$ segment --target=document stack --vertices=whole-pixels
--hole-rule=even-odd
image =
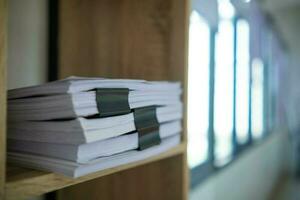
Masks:
[[[181,121],[182,116],[181,89],[180,83],[173,82],[117,79],[71,77],[70,78],[41,85],[17,89],[8,91],[8,161],[27,167],[55,172],[74,178],[102,170],[138,161],[157,155],[166,151],[180,143]]]

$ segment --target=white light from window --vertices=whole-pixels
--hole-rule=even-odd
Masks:
[[[235,14],[235,10],[233,6],[230,1],[231,0],[218,0],[218,10],[219,14],[222,19],[229,19],[233,18]]]
[[[205,20],[195,11],[193,11],[190,17],[189,40],[189,51],[188,82],[188,163],[191,169],[192,168],[204,162],[208,157],[208,140],[209,108],[209,70],[210,48],[210,32],[209,27]]]
[[[232,142],[233,120],[233,47],[234,43],[233,38],[233,34],[234,28],[231,20],[221,20],[219,24],[219,28],[216,37],[216,49],[215,82],[214,117],[215,144],[215,154],[216,162],[224,164],[224,163],[230,156],[232,152]]]
[[[236,80],[236,125],[237,141],[239,144],[243,144],[247,142],[248,137],[249,123],[249,90],[250,70],[249,56],[250,58],[249,51],[249,31],[250,33],[248,21],[244,20],[238,20],[237,25],[237,53]]]
[[[263,78],[264,66],[263,62],[260,58],[256,58],[252,60],[252,99],[251,97],[252,105],[252,116],[251,120],[252,122],[251,126],[252,130],[252,137],[255,139],[261,138],[263,133],[263,88],[264,76]]]

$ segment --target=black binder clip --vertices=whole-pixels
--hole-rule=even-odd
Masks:
[[[99,117],[104,117],[118,115],[130,113],[131,111],[129,104],[128,95],[129,97],[129,89],[127,88],[98,88],[100,89],[96,89],[96,98],[97,106],[99,113]]]
[[[159,124],[156,115],[156,107],[152,106],[148,107],[146,107],[134,109],[134,120],[136,128],[138,133],[139,141],[139,150],[143,150],[153,146],[161,143],[161,139],[159,133]]]

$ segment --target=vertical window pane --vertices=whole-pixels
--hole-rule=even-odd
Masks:
[[[237,141],[239,144],[243,144],[247,142],[248,138],[249,122],[249,78],[250,76],[249,69],[249,23],[245,20],[238,20],[237,25],[237,50],[236,55],[237,57],[236,76],[236,127]]]
[[[231,154],[232,150],[232,140],[233,118],[233,46],[234,42],[233,31],[233,25],[231,19],[224,19],[220,21],[219,26],[218,32],[216,36],[216,45],[215,80],[215,91],[214,114],[214,120],[215,142],[215,153],[216,163],[221,165],[228,160]]]
[[[189,139],[188,148],[188,163],[191,168],[203,163],[208,157],[208,128],[209,120],[208,122],[209,114],[209,64],[210,54],[209,56],[210,48],[210,32],[208,24],[206,22],[197,12],[193,11],[190,17],[189,42],[189,58],[188,81],[188,135]]]
[[[252,124],[251,123],[252,132],[252,138],[257,139],[261,137],[263,133],[263,82],[264,66],[262,60],[258,58],[254,58],[252,62],[252,86],[251,84],[252,91],[252,95],[251,99],[252,105],[252,120],[251,118]]]

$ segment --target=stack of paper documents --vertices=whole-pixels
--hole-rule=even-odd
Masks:
[[[101,170],[145,159],[163,152],[179,144],[180,140],[182,111],[181,94],[181,88],[180,83],[168,82],[153,82],[141,80],[110,79],[98,78],[84,78],[72,77],[64,80],[52,82],[42,85],[11,90],[8,93],[8,161],[29,167],[56,172],[73,177],[78,177]]]

